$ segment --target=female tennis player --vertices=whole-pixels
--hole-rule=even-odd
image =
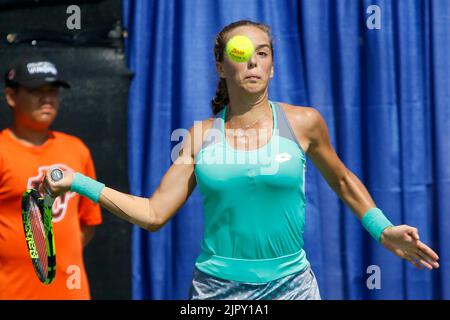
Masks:
[[[284,103],[276,103],[268,99],[268,84],[274,73],[273,47],[269,26],[249,21],[239,21],[226,26],[217,36],[214,49],[217,71],[220,77],[216,95],[212,101],[214,117],[196,124],[191,128],[178,157],[165,174],[159,186],[149,199],[125,194],[112,189],[79,173],[66,172],[64,179],[58,182],[48,182],[48,188],[56,195],[71,190],[88,197],[116,215],[150,231],[156,231],[171,219],[198,185],[204,200],[205,227],[200,254],[196,261],[190,293],[190,299],[321,299],[317,283],[303,248],[303,232],[305,220],[305,169],[306,155],[310,158],[334,191],[355,214],[370,234],[390,251],[419,268],[439,268],[438,255],[420,240],[417,228],[406,225],[393,226],[377,206],[360,180],[344,166],[331,145],[326,124],[318,111],[312,108],[295,106]],[[224,53],[227,40],[236,35],[246,36],[254,43],[255,51],[248,62],[235,62]]]

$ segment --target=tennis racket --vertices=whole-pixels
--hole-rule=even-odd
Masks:
[[[43,196],[38,190],[32,188],[25,191],[22,198],[22,219],[28,251],[35,271],[40,281],[44,284],[50,284],[56,276],[56,257],[54,237],[52,222],[52,207],[54,200],[48,192],[45,192]],[[50,175],[52,180],[57,181],[63,179],[63,172],[59,169],[52,169]]]

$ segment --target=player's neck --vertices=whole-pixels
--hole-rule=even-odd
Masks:
[[[49,136],[49,129],[47,128],[43,129],[39,129],[31,128],[24,126],[14,122],[10,129],[11,132],[14,138],[27,145],[34,146],[39,146],[44,144],[48,140]]]
[[[270,109],[267,91],[266,91],[261,95],[254,95],[250,96],[238,95],[234,97],[230,97],[229,109],[227,118],[229,119],[233,117],[238,118],[242,122],[246,123],[250,121],[254,118],[264,113],[270,113]]]

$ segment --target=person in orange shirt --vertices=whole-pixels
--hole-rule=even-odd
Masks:
[[[60,106],[59,91],[60,87],[71,88],[68,83],[60,79],[56,65],[46,59],[31,58],[19,60],[10,67],[5,76],[5,92],[6,100],[12,112],[13,118],[11,126],[0,131],[0,299],[31,299],[35,300],[46,299],[75,299],[79,300],[90,299],[89,284],[83,260],[83,249],[91,240],[94,234],[94,228],[102,222],[100,207],[92,201],[73,193],[68,193],[57,198],[53,206],[53,213],[57,266],[56,277],[50,285],[42,284],[35,273],[27,250],[21,218],[21,200],[23,192],[28,188],[37,186],[43,179],[46,171],[51,167],[57,166],[82,172],[86,175],[95,178],[95,169],[89,149],[79,138],[61,132],[51,131],[50,127],[57,115]]]

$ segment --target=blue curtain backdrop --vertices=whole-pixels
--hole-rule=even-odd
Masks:
[[[402,261],[373,240],[362,227],[356,217],[338,199],[312,164],[308,163],[306,186],[308,202],[305,235],[305,250],[315,272],[323,299],[450,299],[450,99],[449,33],[450,29],[450,4],[448,0],[399,1],[311,0],[298,1],[282,0],[184,0],[124,1],[124,22],[129,34],[126,45],[128,65],[135,73],[129,100],[129,175],[131,190],[134,195],[149,196],[156,189],[164,173],[171,164],[171,148],[179,141],[171,141],[171,133],[178,128],[190,128],[194,122],[211,116],[209,102],[214,93],[217,82],[212,51],[215,35],[224,25],[240,19],[250,19],[267,23],[272,26],[275,50],[275,76],[270,86],[270,96],[272,100],[313,107],[320,111],[328,125],[332,142],[342,160],[364,183],[377,203],[394,224],[407,224],[418,227],[422,240],[438,252],[441,266],[438,271],[421,271]],[[133,299],[187,299],[194,261],[199,251],[203,228],[201,196],[197,188],[186,204],[171,221],[159,231],[151,234],[135,226],[132,239]],[[373,265],[378,266],[381,273],[381,289],[369,290],[366,282],[373,272],[367,269]],[[367,8],[376,4],[380,10],[380,29],[368,29],[367,22],[374,12]]]

